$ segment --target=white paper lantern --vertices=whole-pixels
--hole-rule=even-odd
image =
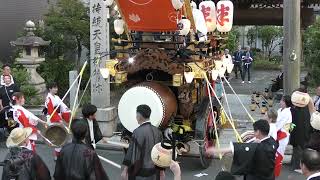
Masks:
[[[115,4],[114,9],[115,11],[119,11],[117,4],[116,6]]]
[[[116,19],[114,22],[114,29],[117,35],[118,34],[119,35],[123,34],[124,30],[124,21],[121,19]]]
[[[222,68],[223,64],[222,61],[217,60],[213,62],[215,63],[215,69],[218,70],[221,68]]]
[[[203,1],[199,4],[199,8],[202,13],[203,13],[206,24],[206,25],[208,32],[213,32],[216,28],[216,10],[215,3],[212,1]]]
[[[234,67],[234,64],[227,64],[226,68],[228,73],[231,73]]]
[[[196,30],[200,32],[204,35],[207,35],[208,30],[207,29],[206,23],[202,12],[198,9],[193,9],[192,11],[194,20],[195,22]]]
[[[193,81],[195,73],[193,72],[184,72],[185,79],[187,83],[191,83]]]
[[[310,119],[310,123],[313,128],[317,130],[320,130],[320,113],[316,111],[317,112],[313,112]]]
[[[166,168],[170,166],[172,159],[172,149],[170,149],[162,147],[161,143],[159,143],[153,146],[151,153],[151,159],[155,165],[160,166],[158,167]],[[171,144],[167,144],[168,148],[170,145]]]
[[[179,34],[184,36],[188,34],[190,30],[191,26],[191,24],[190,20],[185,18],[184,16],[179,22],[178,25],[180,33]]]
[[[191,5],[192,9],[196,9],[197,7],[196,3],[193,1],[191,1]]]
[[[114,0],[104,0],[104,4],[109,7],[110,6],[113,4]]]
[[[100,72],[103,78],[105,79],[109,78],[110,72],[108,68],[100,68]]]
[[[234,9],[233,3],[230,1],[219,1],[217,4],[217,10],[216,14],[217,20],[217,30],[220,32],[227,32],[231,31],[233,23],[233,19]]]
[[[184,0],[171,0],[172,4],[174,8],[174,9],[178,10],[181,9],[184,4]]]
[[[226,67],[223,67],[218,70],[219,71],[219,75],[220,77],[224,77],[226,71]]]
[[[211,73],[212,77],[212,78],[214,81],[218,78],[219,72],[218,70],[213,69]]]

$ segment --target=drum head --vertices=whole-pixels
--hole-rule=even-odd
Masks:
[[[160,96],[153,90],[152,89],[145,86],[138,86],[130,89],[124,93],[120,100],[118,107],[118,112],[119,118],[122,124],[128,131],[132,132],[139,126],[137,121],[136,118],[136,110],[137,106],[144,104],[148,105],[151,109],[151,114],[150,118],[151,122],[154,126],[158,127],[160,126],[165,114],[164,110],[164,106]]]
[[[52,143],[57,147],[61,147],[66,141],[68,137],[68,134],[66,130],[61,125],[57,124],[52,124],[52,125],[48,127],[48,128],[45,132],[44,136]]]

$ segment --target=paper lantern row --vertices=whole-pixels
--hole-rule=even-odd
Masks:
[[[196,8],[196,4],[192,1],[191,5],[193,8],[193,15],[195,22],[197,30],[204,34],[208,32],[212,32],[216,29],[220,32],[227,32],[231,31],[233,23],[233,19],[234,9],[233,3],[230,1],[219,1],[216,7],[214,2],[212,1],[202,1],[199,5],[199,9]]]

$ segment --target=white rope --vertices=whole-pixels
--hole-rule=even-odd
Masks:
[[[252,122],[256,122],[255,121],[244,105],[237,94],[236,93],[230,84],[228,80],[224,77],[225,80],[232,91],[235,95],[242,106]]]
[[[242,142],[240,134],[238,132],[235,127],[233,123],[230,119],[228,115],[224,109],[223,107],[222,110],[225,113],[226,117],[235,133],[235,134],[238,139],[238,141]],[[220,106],[222,107],[222,103],[221,102],[217,96],[213,88],[209,82],[207,75],[205,71],[203,71],[203,74],[207,83],[208,86],[209,84],[209,86],[217,100]]]
[[[90,77],[86,85],[81,97],[80,98],[80,99],[75,109],[78,109],[81,103],[87,89],[90,83],[91,79],[91,77]]]
[[[81,83],[82,79],[82,77],[84,70],[86,67],[88,62],[86,60],[79,74],[80,76],[77,89],[75,98],[73,106],[73,111],[72,109],[71,114],[69,122],[69,129],[70,129],[72,121],[72,120],[75,114],[75,110],[78,97]]]
[[[207,83],[207,87],[208,93],[210,104],[212,116],[213,121],[215,128],[214,127],[216,137],[217,139],[217,145],[218,149],[220,149],[220,145],[219,136],[217,130],[216,120],[215,122],[216,118],[214,118],[213,104],[212,101],[211,91],[209,87],[208,82]],[[219,153],[219,158],[222,159],[222,155],[223,154]]]
[[[224,86],[224,84],[221,77],[219,76],[222,86],[223,92],[225,96],[226,103],[229,113],[229,115],[232,121],[234,122],[233,119],[231,112],[231,111],[228,100],[226,92]]]

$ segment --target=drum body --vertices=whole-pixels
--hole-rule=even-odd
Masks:
[[[59,123],[53,123],[46,129],[44,133],[43,133],[46,138],[56,147],[60,147],[64,145],[67,141],[69,136],[69,134],[65,126]]]
[[[163,128],[167,127],[168,124],[171,118],[175,116],[177,111],[177,103],[176,98],[174,94],[169,87],[153,82],[145,82],[131,88],[124,93],[120,100],[118,107],[118,112],[119,118],[122,124],[128,131],[132,132],[139,126],[136,117],[136,108],[140,105],[144,105],[142,104],[148,105],[151,109],[150,121],[154,126]]]

